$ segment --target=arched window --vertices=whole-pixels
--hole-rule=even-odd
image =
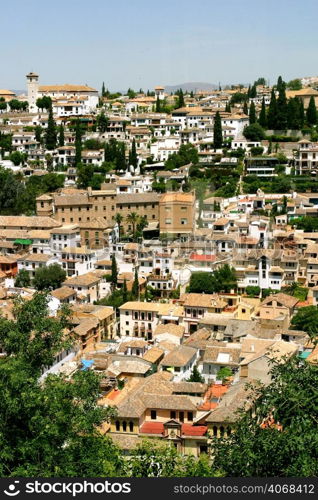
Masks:
[[[120,423],[117,419],[116,423],[115,421],[116,431],[119,431],[120,429]]]
[[[129,428],[130,432],[133,432],[134,428],[134,425],[132,421],[130,421],[129,424]]]
[[[214,426],[213,429],[213,436],[216,437],[217,435],[217,426]]]
[[[224,435],[224,428],[222,425],[220,428],[220,436],[223,437]]]
[[[227,434],[229,437],[231,433],[231,429],[229,426],[227,429]]]
[[[122,426],[123,424],[123,430],[125,433],[127,429],[127,425],[126,421],[123,421]]]

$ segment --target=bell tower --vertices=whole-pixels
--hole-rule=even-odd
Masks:
[[[38,88],[39,86],[38,81],[39,77],[40,76],[35,73],[31,72],[30,73],[26,75],[27,81],[27,93],[29,106],[29,110],[31,113],[37,111],[36,102],[36,101],[38,97]]]

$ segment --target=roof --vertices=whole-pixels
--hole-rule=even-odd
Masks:
[[[95,274],[91,272],[85,274],[77,276],[72,277],[68,279],[64,282],[64,285],[69,286],[82,286],[86,287],[94,284],[101,280],[100,279],[96,274]]]
[[[152,347],[143,355],[143,359],[152,363],[156,363],[157,362],[162,358],[164,354],[164,350],[158,347]]]
[[[142,193],[126,194],[118,194],[116,197],[116,204],[126,204],[147,203],[158,203],[159,201],[159,195],[155,193],[151,192],[148,193],[146,192]]]
[[[207,389],[207,384],[198,382],[173,382],[172,385],[172,389],[174,393],[195,394],[204,394]]]
[[[154,303],[137,301],[129,301],[119,307],[119,310],[135,310],[150,311],[148,312],[154,311],[158,311],[159,309],[159,305],[158,303]]]
[[[79,325],[74,328],[74,332],[78,335],[83,336],[87,334],[87,332],[93,329],[98,327],[98,320],[95,318],[90,317],[88,318],[83,319]]]
[[[169,324],[160,324],[155,328],[154,335],[155,336],[163,334],[170,334],[179,338],[183,336],[185,329],[186,328],[182,325],[178,325],[171,323],[167,323]]]
[[[241,349],[238,344],[238,348],[219,347],[217,346],[211,347],[207,347],[204,353],[203,360],[204,363],[210,363],[229,366],[238,365],[240,360],[240,355]]]
[[[61,85],[51,85],[39,86],[39,92],[70,92],[97,92],[97,90],[93,88],[86,85],[76,85],[65,84]]]
[[[216,294],[192,293],[186,293],[181,296],[180,299],[184,304],[185,307],[199,307],[206,308],[213,307],[222,308],[226,307],[227,303],[223,300]]]
[[[181,367],[186,365],[193,359],[197,352],[198,351],[194,348],[184,345],[180,345],[170,352],[171,353],[166,354],[161,362],[161,366],[170,366]]]
[[[32,228],[36,229],[37,228],[51,228],[56,227],[61,225],[61,223],[50,217],[38,216],[25,216],[0,216],[0,227],[4,226],[6,228],[10,228],[20,227],[24,229]]]
[[[51,292],[51,295],[56,298],[60,300],[63,300],[72,296],[76,294],[76,292],[72,289],[66,286],[62,286],[62,287],[56,289]]]
[[[193,204],[195,200],[195,197],[193,193],[187,193],[176,192],[172,193],[164,193],[160,198],[160,204],[170,203],[173,202],[177,202]]]
[[[273,295],[269,295],[267,298],[262,301],[261,306],[266,305],[275,300],[276,301],[284,306],[288,308],[293,308],[299,301],[299,299],[283,293],[278,293]]]
[[[251,389],[247,388],[246,381],[240,381],[230,387],[228,391],[224,394],[219,404],[216,409],[211,412],[206,419],[206,423],[220,423],[227,422],[232,423],[236,421],[239,417],[237,411],[242,408],[248,409],[252,406],[253,400],[253,392]]]

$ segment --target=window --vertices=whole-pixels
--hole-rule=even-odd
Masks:
[[[156,420],[157,414],[156,410],[151,410],[151,418],[152,420]]]
[[[170,418],[172,419],[176,419],[176,411],[171,411],[170,414]]]
[[[166,218],[165,220],[165,224],[171,224],[171,218]]]
[[[120,423],[117,419],[116,423],[115,421],[116,431],[119,431],[120,429]]]
[[[122,423],[123,427],[123,431],[126,432],[127,428],[127,424],[126,421],[123,421],[123,425]]]
[[[129,428],[130,432],[133,432],[134,428],[134,425],[132,421],[130,421],[129,424]]]
[[[182,218],[181,221],[181,225],[185,225],[188,224],[188,219],[184,218]]]
[[[188,421],[193,421],[193,411],[192,413],[191,411],[187,413],[188,419]]]

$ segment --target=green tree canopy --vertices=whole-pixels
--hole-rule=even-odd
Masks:
[[[66,273],[60,265],[56,263],[54,263],[47,266],[43,266],[38,268],[35,272],[34,281],[33,280],[34,287],[38,290],[53,290],[60,287],[66,278]]]
[[[214,271],[212,273],[203,271],[193,272],[191,275],[189,287],[189,292],[194,293],[206,293],[225,292],[229,292],[237,287],[237,280],[234,268],[231,268],[227,263],[225,265]]]
[[[222,147],[223,141],[222,123],[221,118],[219,111],[217,111],[214,118],[213,135],[213,145],[215,149],[218,149]]]
[[[254,123],[252,124],[244,127],[243,134],[245,138],[251,141],[257,142],[262,140],[265,138],[265,134],[264,130],[260,125],[259,123]]]
[[[291,323],[293,327],[298,330],[302,330],[306,332],[314,342],[318,342],[318,307],[314,306],[301,307],[293,317]]]

